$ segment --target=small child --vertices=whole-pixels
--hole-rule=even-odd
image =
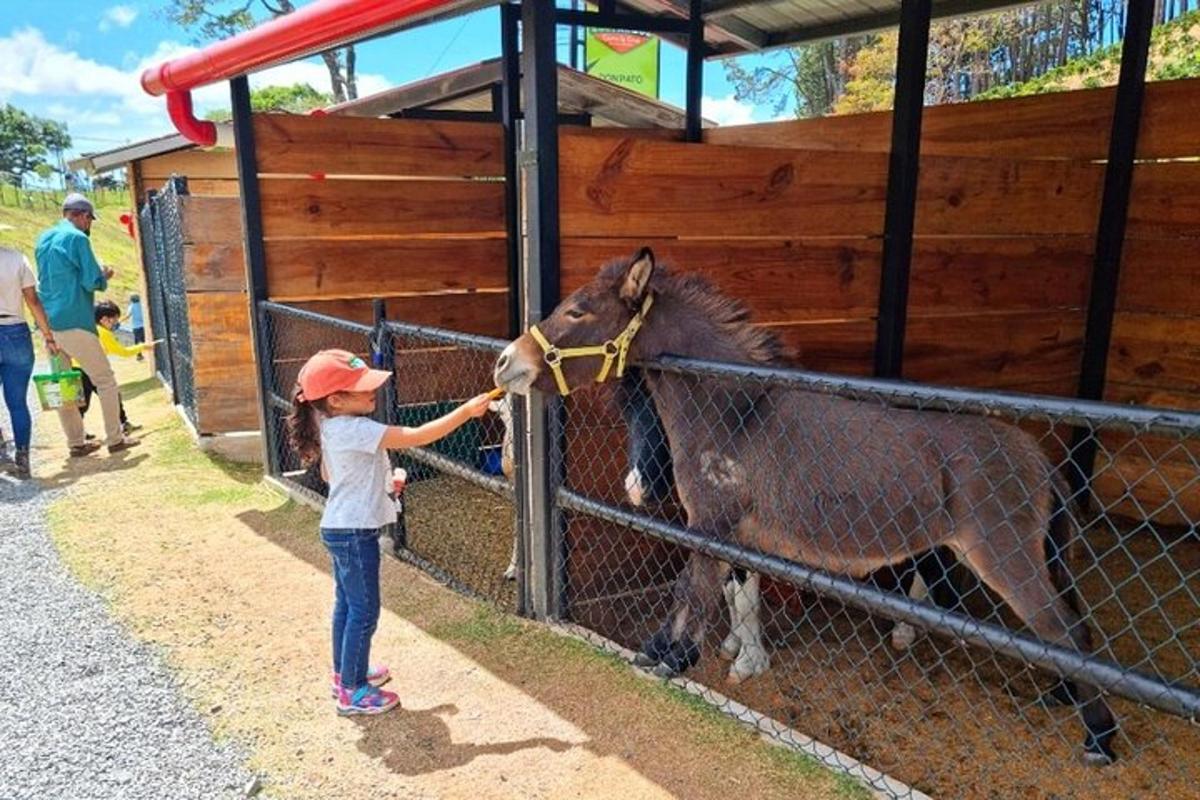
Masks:
[[[103,301],[95,305],[94,314],[97,326],[96,332],[102,348],[106,354],[127,357],[141,356],[142,351],[148,346],[143,343],[126,348],[119,342],[113,332],[119,323],[120,315],[120,308],[111,301]],[[91,398],[97,389],[90,378],[74,360],[73,365],[76,369],[80,369],[83,388],[83,402],[80,408],[81,417],[85,415],[90,407]],[[122,401],[120,407],[120,421],[125,435],[142,428],[129,422]]]
[[[129,311],[127,317],[129,320],[133,335],[133,340],[135,345],[142,344],[146,341],[145,336],[144,320],[142,308],[139,295],[135,293],[129,295]],[[136,361],[143,361],[144,357],[143,352],[137,352]]]
[[[368,667],[369,649],[379,616],[380,528],[397,521],[396,508],[389,494],[394,482],[387,451],[425,445],[440,439],[470,420],[488,412],[489,395],[481,393],[442,417],[415,428],[385,425],[370,418],[376,407],[376,390],[392,377],[391,372],[371,369],[358,357],[344,350],[323,350],[310,358],[300,371],[287,424],[289,442],[307,466],[318,460],[329,490],[320,525],[321,540],[331,555],[335,585],[335,601],[332,619],[333,672],[331,685],[339,715],[379,714],[398,706],[398,695],[378,688],[391,678],[387,667]]]

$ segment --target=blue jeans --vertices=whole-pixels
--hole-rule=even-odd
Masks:
[[[366,684],[371,639],[378,622],[380,611],[379,576],[380,566],[379,529],[335,529],[321,528],[321,539],[332,558],[335,581],[335,602],[332,621],[333,662],[335,671],[340,673],[343,686],[352,691]]]
[[[0,385],[13,427],[13,435],[17,449],[28,449],[31,441],[32,422],[27,402],[28,387],[34,364],[34,353],[30,331],[26,324],[0,325]]]

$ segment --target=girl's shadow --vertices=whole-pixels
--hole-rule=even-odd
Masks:
[[[357,746],[364,753],[380,760],[394,772],[411,776],[436,772],[464,765],[481,755],[494,754],[504,755],[528,748],[543,747],[562,753],[576,745],[558,739],[539,737],[524,740],[489,744],[455,743],[451,741],[449,728],[440,716],[458,714],[458,707],[452,704],[445,704],[423,710],[400,708],[378,716],[360,716],[353,719],[364,729]]]

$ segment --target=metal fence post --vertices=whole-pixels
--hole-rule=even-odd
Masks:
[[[1122,58],[1115,100],[1102,200],[1095,241],[1095,249],[1077,396],[1089,400],[1099,400],[1103,397],[1131,188],[1145,86],[1145,77],[1156,3],[1152,0],[1130,0],[1122,48]],[[1097,452],[1097,441],[1089,430],[1076,427],[1072,436],[1070,469],[1068,477],[1073,495],[1086,502],[1088,496],[1081,494],[1092,480]]]
[[[157,190],[150,190],[147,195],[147,203],[150,209],[151,239],[154,257],[152,267],[156,273],[155,284],[158,291],[158,302],[159,314],[164,340],[161,347],[166,357],[171,386],[172,405],[178,405],[180,401],[178,377],[176,371],[176,360],[172,344],[173,338],[168,299],[165,284],[166,280],[165,249],[159,206],[161,202],[160,196]]]
[[[554,3],[525,3],[521,4],[523,49],[524,140],[520,154],[525,229],[522,291],[525,298],[525,326],[532,325],[554,307],[559,299],[558,140],[556,30]],[[564,530],[556,496],[561,459],[557,427],[550,424],[561,401],[534,390],[525,403],[516,403],[514,413],[524,404],[524,436],[516,444],[524,474],[523,495],[518,499],[524,506],[521,535],[525,543],[526,608],[537,619],[554,619],[563,616]]]
[[[253,348],[257,367],[259,403],[264,463],[268,475],[277,476],[281,475],[280,456],[274,422],[275,412],[271,405],[273,349],[269,333],[266,329],[266,314],[259,314],[259,303],[268,299],[267,279],[255,142],[248,79],[243,75],[230,80],[232,115],[241,202],[244,248],[247,270],[247,287]]]
[[[383,407],[376,414],[385,425],[397,425],[399,421],[396,395],[395,372],[395,344],[393,336],[386,328],[387,317],[386,300],[377,297],[373,301],[372,363],[374,367],[391,373],[392,377],[384,386]],[[400,507],[397,521],[389,532],[392,538],[394,551],[399,551],[407,548],[407,534],[405,518],[405,507],[403,502]],[[399,455],[391,451],[389,458],[393,469],[398,465]]]

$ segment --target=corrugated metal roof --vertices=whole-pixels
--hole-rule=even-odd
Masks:
[[[861,33],[876,31],[896,26],[900,17],[901,0],[701,0],[706,26],[705,37],[714,57],[720,57]],[[1031,3],[1011,0],[933,0],[932,6],[934,18],[963,16]],[[618,0],[618,10],[686,19],[690,0]]]

